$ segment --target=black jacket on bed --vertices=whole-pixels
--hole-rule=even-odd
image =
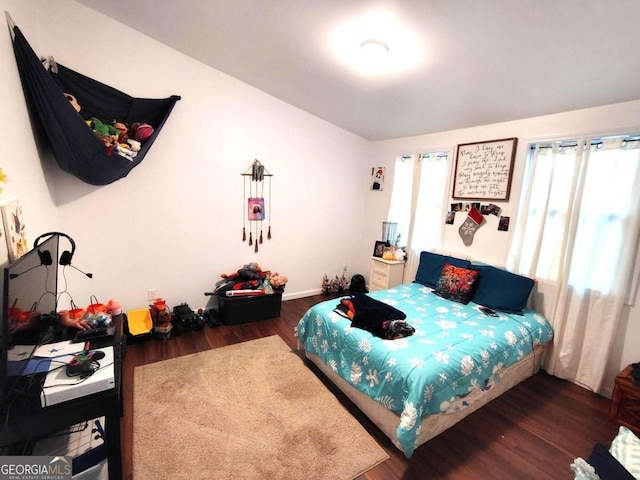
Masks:
[[[353,327],[364,329],[381,338],[396,338],[411,335],[416,330],[404,321],[407,318],[405,313],[385,303],[375,299],[365,294],[360,293],[341,300],[335,311],[351,319]]]

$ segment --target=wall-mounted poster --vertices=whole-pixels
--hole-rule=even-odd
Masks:
[[[4,204],[1,208],[9,259],[11,263],[18,259],[28,251],[28,245],[26,237],[24,219],[22,207],[18,199],[14,199]]]
[[[515,154],[517,138],[505,139],[458,145],[453,192],[453,199],[505,200],[509,199],[513,165]]]
[[[384,185],[385,167],[373,167],[371,175],[371,190],[375,190],[382,191]]]

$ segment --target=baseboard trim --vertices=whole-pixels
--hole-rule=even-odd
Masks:
[[[320,294],[322,293],[322,289],[318,288],[318,289],[304,291],[300,292],[290,293],[284,293],[282,299],[283,301],[290,300],[307,297]]]

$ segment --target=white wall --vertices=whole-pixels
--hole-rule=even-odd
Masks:
[[[478,127],[377,142],[373,143],[371,159],[377,165],[388,167],[389,177],[387,182],[392,183],[392,175],[395,158],[402,154],[447,150],[452,151],[452,165],[455,158],[456,145],[460,144],[515,137],[518,141],[510,199],[506,202],[492,202],[501,207],[503,215],[512,217],[508,233],[497,230],[498,219],[491,215],[484,216],[487,221],[475,234],[472,245],[465,247],[458,233],[458,228],[467,216],[462,211],[456,215],[455,224],[445,226],[443,249],[458,256],[505,266],[517,216],[517,209],[522,183],[527,143],[535,140],[555,138],[569,138],[573,135],[617,133],[640,133],[640,101],[625,103]],[[640,299],[636,297],[634,305],[625,309],[624,316],[625,328],[620,330],[616,347],[612,350],[607,369],[613,387],[613,378],[622,368],[630,363],[640,361],[640,352],[637,348],[637,339],[640,335]],[[370,194],[375,201],[368,202],[365,217],[365,242],[372,244],[380,235],[378,226],[386,219],[390,188],[375,198]],[[452,192],[452,178],[449,179],[449,192]]]
[[[53,186],[47,183],[45,173],[51,170],[47,164],[42,165],[32,131],[18,74],[8,31],[4,30],[0,42],[0,63],[2,70],[0,85],[0,103],[3,113],[0,117],[0,132],[2,132],[2,148],[3,152],[0,156],[0,166],[7,177],[7,183],[1,183],[0,205],[14,198],[19,199],[24,211],[29,213],[26,219],[25,231],[42,232],[44,228],[58,229],[58,211],[54,201]],[[8,262],[7,246],[4,235],[0,239],[0,264]],[[30,235],[31,242],[36,237]]]
[[[365,197],[369,176],[369,142],[185,56],[102,15],[70,1],[0,0],[39,55],[52,55],[64,65],[137,97],[182,96],[144,161],[125,178],[103,188],[88,185],[48,164],[44,174],[34,143],[8,33],[0,43],[0,62],[3,66],[0,87],[5,113],[3,117],[3,159],[0,164],[10,179],[1,198],[13,193],[23,201],[29,241],[44,231],[59,230],[70,234],[78,245],[72,264],[95,275],[92,280],[67,268],[70,292],[79,306],[87,305],[92,294],[105,303],[111,296],[122,300],[125,310],[147,306],[147,290],[152,288],[172,306],[186,301],[194,308],[208,304],[203,292],[212,290],[222,273],[233,273],[244,264],[252,261],[289,277],[284,299],[319,292],[323,274],[340,275],[345,264],[349,275],[368,269],[368,256],[359,252]],[[272,240],[265,239],[258,253],[242,241],[243,216],[246,210],[242,175],[256,158],[273,174],[271,209]]]

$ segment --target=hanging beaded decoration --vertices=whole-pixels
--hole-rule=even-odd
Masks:
[[[245,207],[245,199],[247,199],[246,207],[247,211],[246,218],[243,212],[243,227],[242,242],[247,241],[246,221],[250,221],[249,228],[249,238],[248,242],[249,246],[254,246],[254,251],[258,252],[259,248],[258,245],[263,243],[263,224],[266,218],[268,218],[268,226],[267,239],[271,239],[271,179],[273,175],[269,173],[263,165],[256,159],[248,170],[241,174],[243,178],[243,211]],[[265,205],[264,189],[265,179],[268,181],[268,196],[267,201],[268,205]]]

